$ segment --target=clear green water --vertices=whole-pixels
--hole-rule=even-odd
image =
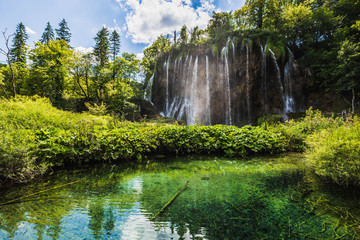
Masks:
[[[165,161],[150,161],[146,164],[138,165],[97,166],[75,171],[63,171],[44,179],[27,184],[0,190],[0,202],[3,203],[13,199],[75,181],[79,182],[26,198],[10,204],[0,206],[0,239],[177,239],[360,239],[357,232],[360,225],[360,198],[359,189],[342,188],[319,179],[304,167],[303,158],[298,155],[288,155],[283,157],[271,158],[232,159],[209,157],[192,157],[172,159]],[[188,180],[188,186],[155,220],[150,219],[185,185]]]

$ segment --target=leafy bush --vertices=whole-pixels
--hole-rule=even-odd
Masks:
[[[92,132],[83,131],[79,132],[59,130],[41,130],[37,131],[38,148],[37,157],[46,161],[51,161],[53,165],[74,164],[80,164],[84,162],[105,161],[114,161],[136,159],[141,159],[151,154],[186,154],[190,153],[213,154],[224,154],[230,156],[245,156],[249,154],[260,153],[276,153],[284,151],[285,148],[284,139],[280,134],[269,132],[260,127],[254,127],[248,126],[241,128],[233,126],[225,126],[221,125],[211,126],[157,126],[134,124],[128,124],[116,129],[104,130],[96,130]]]
[[[76,114],[59,110],[53,107],[50,103],[48,99],[35,96],[33,97],[24,97],[20,96],[11,100],[0,100],[0,182],[4,180],[11,180],[21,182],[29,180],[38,175],[40,175],[49,170],[53,165],[51,161],[44,161],[38,158],[38,154],[34,154],[38,149],[38,143],[35,137],[35,131],[45,128],[54,128],[82,132],[86,126],[91,126],[92,129],[99,128],[106,128],[108,121],[112,118],[106,117],[97,117],[86,113],[80,114]]]
[[[270,126],[269,130],[279,133],[284,136],[287,142],[287,151],[304,151],[307,147],[305,140],[307,136],[315,132],[330,128],[335,128],[343,124],[340,118],[326,117],[322,115],[321,111],[310,109],[306,111],[306,116],[301,120],[291,120],[286,122],[282,124],[278,124]]]
[[[335,128],[328,128],[316,133],[315,133],[308,137],[306,142],[310,147],[307,151],[308,163],[315,169],[316,173],[322,176],[330,178],[337,183],[342,184],[360,184],[360,122],[358,118],[354,118],[352,123]]]

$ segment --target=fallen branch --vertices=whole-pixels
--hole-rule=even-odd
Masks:
[[[151,221],[153,220],[165,210],[178,196],[179,195],[187,188],[189,181],[187,181],[186,185],[177,192],[170,201],[165,204],[157,214],[153,216],[150,220]]]
[[[0,206],[8,205],[8,204],[16,202],[22,199],[30,197],[36,195],[49,191],[53,190],[69,185],[77,183],[81,181],[82,180],[77,180],[79,181],[76,181],[68,183],[54,187],[55,188],[48,189],[41,191],[28,195],[18,198],[14,199],[4,203],[0,203]]]

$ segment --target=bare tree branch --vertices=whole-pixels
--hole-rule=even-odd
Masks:
[[[6,36],[6,30],[8,29],[5,29],[5,31],[2,31],[2,34],[5,41],[6,50],[0,48],[0,53],[5,56],[6,56],[11,73],[11,81],[13,93],[13,97],[16,97],[16,87],[14,73],[12,63],[10,56],[10,49],[9,44],[10,36],[11,38],[14,34]]]

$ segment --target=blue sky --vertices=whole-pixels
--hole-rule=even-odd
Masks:
[[[64,18],[68,23],[72,36],[70,44],[75,48],[83,48],[87,49],[94,46],[94,38],[98,30],[104,25],[111,30],[117,30],[121,36],[121,52],[132,52],[140,56],[144,48],[150,44],[155,38],[161,34],[167,34],[179,29],[185,24],[190,28],[196,26],[205,27],[211,15],[212,11],[227,11],[239,9],[243,5],[245,0],[227,0],[223,1],[217,0],[0,0],[0,5],[2,9],[0,17],[0,31],[7,29],[7,34],[11,34],[15,32],[16,25],[21,22],[25,25],[29,34],[29,40],[26,42],[32,47],[34,42],[39,40],[48,21],[54,29],[58,27],[59,22]],[[4,49],[4,41],[1,35],[0,42],[0,47]],[[0,62],[3,63],[6,59],[0,54]]]

